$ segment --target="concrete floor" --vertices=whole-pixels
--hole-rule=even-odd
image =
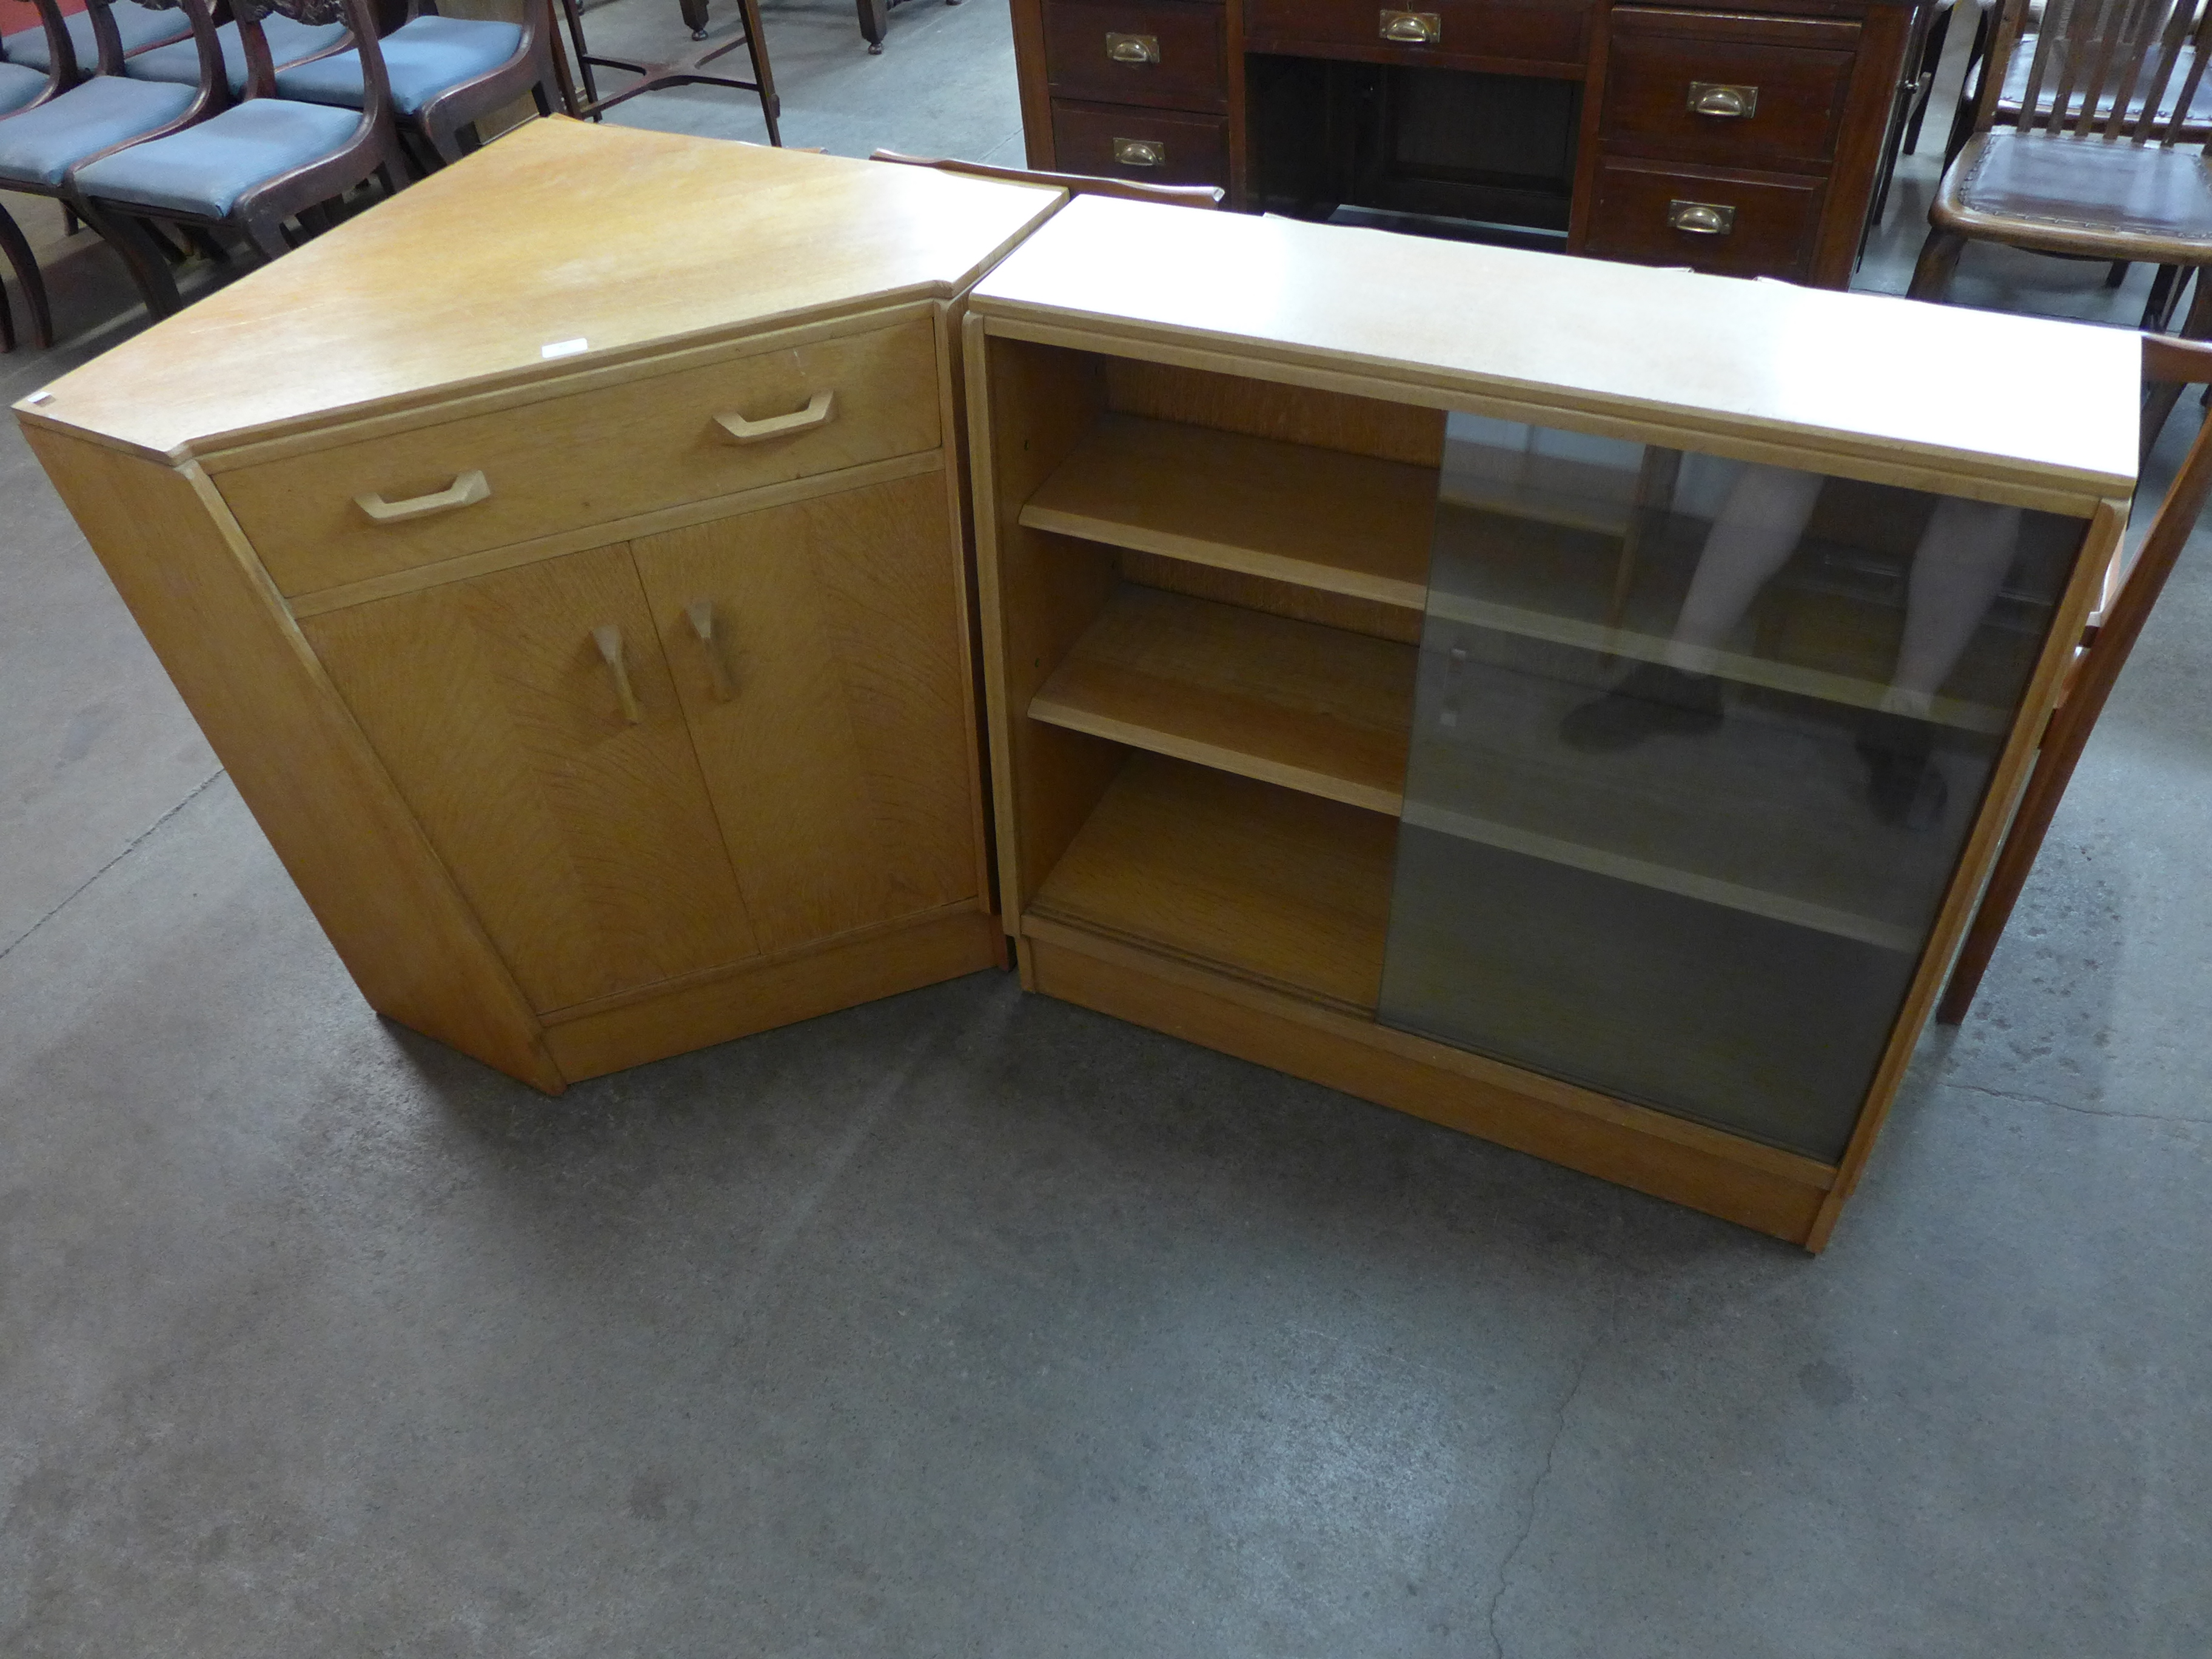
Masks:
[[[1837,1242],[1823,1258],[980,976],[540,1098],[367,1012],[10,427],[0,443],[0,1652],[11,1656],[530,1656],[536,1659],[1042,1656],[2202,1656],[2212,1648],[2212,1044],[2203,1030],[2212,900],[2195,860],[2212,799],[2212,559],[2193,546],[2099,732],[1972,1020],[1930,1038]],[[769,9],[793,143],[1018,154],[1002,0],[902,7],[879,58],[829,4]],[[11,400],[137,324],[103,249],[53,250],[69,343],[0,359],[0,397]],[[1960,298],[2069,314],[2125,316],[2094,268],[1970,253]],[[1934,167],[1910,167],[1865,280],[1901,289]],[[744,134],[738,95],[695,92],[641,101],[630,118]],[[661,0],[622,0],[594,31],[667,27]]]

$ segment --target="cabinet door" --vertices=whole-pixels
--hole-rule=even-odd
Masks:
[[[771,951],[969,899],[979,891],[971,700],[957,592],[961,577],[941,475],[933,473],[722,520],[636,541],[632,550],[690,720],[701,763],[762,947]]]
[[[1394,1024],[1821,1160],[1841,1158],[1956,876],[2083,543],[2082,521],[1456,413],[1449,418],[1378,1018]]]
[[[626,546],[617,544],[318,616],[301,623],[338,689],[535,1007],[545,1012],[754,955],[757,951]],[[629,706],[594,634],[616,629]]]

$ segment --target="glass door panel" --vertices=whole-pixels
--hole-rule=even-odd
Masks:
[[[1379,1018],[1394,1024],[1826,1160],[1840,1155],[1959,858],[2083,537],[2081,521],[1460,414],[1448,426]]]

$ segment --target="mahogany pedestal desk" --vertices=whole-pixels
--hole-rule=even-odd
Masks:
[[[1474,233],[1614,259],[1844,287],[1856,260],[1888,132],[1905,118],[1913,84],[1904,78],[1914,0],[1411,0],[1379,6],[1359,0],[1012,0],[1028,158],[1032,167],[1227,187],[1231,206],[1317,218],[1343,208],[1487,228]]]
[[[1089,198],[1066,206],[975,289],[963,328],[1002,901],[1026,984],[1820,1249],[1857,1177],[1972,911],[2122,528],[2134,480],[2140,349],[2133,333],[1279,219],[1181,211]],[[1698,650],[1699,678],[1674,679],[1688,594],[1723,586],[1776,499],[1802,515]],[[2066,410],[1989,393],[1990,364],[2025,385],[2066,386]]]
[[[967,286],[1062,199],[1060,191],[554,119],[534,123],[111,351],[16,406],[27,438],[366,998],[379,1012],[544,1089],[1004,962],[1004,936],[989,902],[963,540],[954,326]]]

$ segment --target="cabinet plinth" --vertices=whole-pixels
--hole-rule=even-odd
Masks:
[[[1004,963],[1005,939],[989,895],[959,472],[957,312],[970,283],[1063,199],[1057,191],[550,119],[534,123],[82,368],[17,408],[31,441],[365,995],[376,1009],[544,1089]],[[623,281],[577,280],[574,247],[593,240],[623,247]],[[419,305],[424,264],[434,263],[451,303]]]

